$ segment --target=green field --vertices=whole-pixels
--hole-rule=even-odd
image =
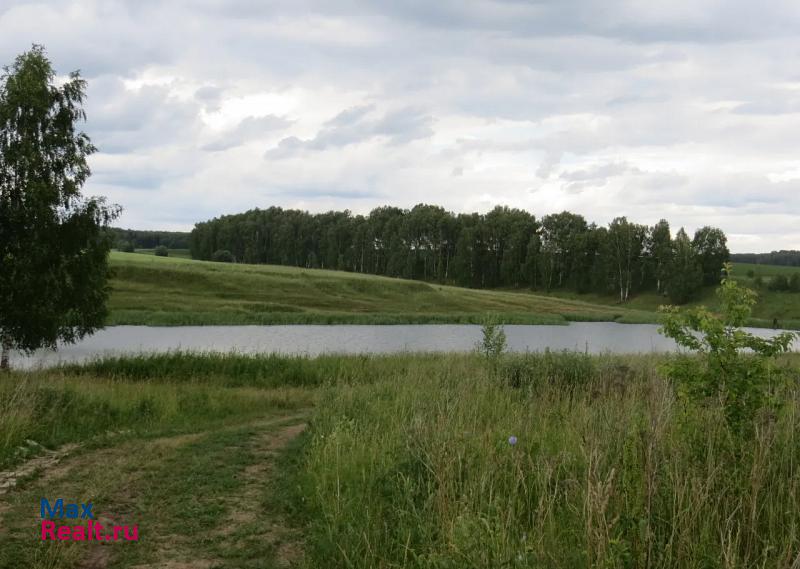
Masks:
[[[774,319],[778,319],[778,327],[790,329],[800,329],[800,293],[770,291],[764,285],[760,288],[756,286],[755,280],[759,275],[767,284],[771,277],[779,274],[790,275],[800,271],[800,267],[791,267],[737,263],[734,267],[734,278],[744,285],[757,291],[759,300],[753,309],[750,325],[762,327],[773,327]],[[635,296],[624,305],[628,308],[651,313],[657,311],[659,306],[669,302],[667,298],[653,293],[642,293]],[[619,302],[615,296],[611,295],[560,293],[552,293],[562,298],[577,299],[597,304],[612,306],[619,306]],[[718,305],[713,286],[705,289],[691,302],[687,306],[705,305],[712,309],[716,309]],[[747,275],[752,269],[753,277]]]
[[[487,313],[497,313],[505,323],[535,323],[558,324],[573,320],[639,322],[655,321],[655,314],[619,307],[602,306],[581,301],[527,293],[477,290],[353,273],[266,265],[230,264],[112,252],[111,262],[115,275],[111,281],[112,293],[109,304],[111,312],[109,324],[189,325],[196,324],[397,323],[456,322],[482,322]]]
[[[740,273],[740,276],[745,276],[748,271],[753,271],[753,278],[757,276],[761,276],[766,278],[777,275],[784,275],[789,276],[800,271],[800,267],[792,266],[771,265],[748,263],[735,263],[736,270]]]
[[[110,324],[189,325],[218,324],[302,324],[351,323],[374,324],[415,323],[481,323],[489,312],[495,314],[505,323],[562,324],[568,321],[613,321],[629,323],[658,322],[656,309],[667,300],[655,294],[640,294],[623,306],[612,296],[477,290],[362,274],[269,265],[226,264],[191,260],[175,256],[166,258],[149,255],[113,252],[110,260],[116,276],[111,280]],[[776,317],[781,327],[800,328],[800,294],[761,290],[759,302],[754,309],[751,325],[771,327]],[[694,304],[706,304],[714,308],[716,301],[712,289],[707,289]],[[768,278],[774,271],[793,270],[785,267],[754,266],[757,273]],[[750,266],[738,265],[736,277],[749,286],[754,285],[746,273]]]
[[[800,360],[787,356],[772,371],[773,408],[757,417],[753,436],[742,436],[727,427],[719,400],[691,403],[660,372],[663,356],[614,357],[548,353],[506,356],[493,363],[477,355],[326,356],[315,359],[262,356],[175,354],[107,360],[49,371],[14,372],[0,380],[0,568],[195,568],[458,569],[609,567],[621,568],[796,567],[800,534]],[[41,542],[39,505],[41,498],[93,503],[98,524],[138,525],[140,542]]]

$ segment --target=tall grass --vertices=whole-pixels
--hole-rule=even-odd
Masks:
[[[310,535],[310,566],[361,568],[397,567],[444,568],[469,567],[796,567],[800,560],[800,404],[796,368],[777,412],[760,417],[754,438],[741,438],[727,428],[720,406],[713,402],[696,406],[677,397],[672,386],[659,375],[657,358],[622,358],[546,354],[512,357],[494,373],[483,372],[468,358],[424,373],[412,369],[400,380],[330,387],[317,410],[299,477],[298,503],[304,504]]]
[[[222,387],[254,387],[258,388],[303,387],[400,380],[414,371],[421,373],[438,373],[442,366],[458,362],[468,368],[476,364],[472,356],[427,354],[361,355],[324,355],[314,358],[269,354],[171,352],[159,354],[147,354],[118,357],[105,357],[79,364],[64,364],[60,369],[61,373],[71,376],[103,377],[126,382],[143,382],[168,383],[181,385],[199,383]]]
[[[315,395],[305,389],[291,387],[278,387],[271,389],[256,389],[251,387],[229,388],[222,386],[143,381],[135,382],[111,379],[104,375],[85,372],[81,374],[53,372],[17,373],[0,378],[0,469],[18,462],[41,449],[26,442],[31,440],[50,449],[68,442],[87,442],[98,436],[113,432],[125,431],[129,436],[142,436],[170,431],[197,430],[229,422],[241,422],[282,410],[310,406]]]

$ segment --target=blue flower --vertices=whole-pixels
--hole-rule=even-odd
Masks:
[[[516,445],[517,441],[517,437],[512,435],[512,436],[509,437],[508,441],[511,446],[512,446]]]

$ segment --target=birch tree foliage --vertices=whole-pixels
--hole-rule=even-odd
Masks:
[[[87,159],[95,150],[88,136],[78,128],[85,119],[84,104],[86,84],[78,72],[73,72],[64,80],[58,80],[43,48],[35,45],[6,68],[0,79],[0,333],[5,367],[9,349],[29,351],[43,347],[54,347],[59,341],[72,342],[101,327],[106,313],[109,239],[106,227],[119,213],[118,206],[107,206],[103,198],[83,198],[81,189],[90,175]]]

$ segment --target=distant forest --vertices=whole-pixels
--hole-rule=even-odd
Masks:
[[[274,207],[221,217],[196,224],[190,236],[191,255],[195,259],[276,264],[299,267],[332,269],[429,281],[478,288],[499,287],[613,293],[623,302],[640,291],[658,292],[678,303],[687,301],[703,286],[719,283],[722,266],[730,257],[724,232],[711,226],[699,229],[691,239],[682,228],[673,236],[666,219],[653,226],[639,225],[619,216],[606,227],[589,222],[582,216],[567,211],[538,218],[523,210],[498,207],[488,213],[455,214],[437,206],[421,204],[409,210],[385,206],[373,210],[368,216],[354,215],[348,210],[316,214]]]
[[[788,266],[800,266],[800,251],[794,250],[781,250],[768,253],[754,253],[732,254],[731,257],[734,262],[762,264]]]
[[[115,228],[110,228],[110,230],[115,248],[125,251],[132,251],[136,249],[152,249],[162,245],[170,249],[189,249],[190,233],[186,232],[154,231],[138,230]]]

